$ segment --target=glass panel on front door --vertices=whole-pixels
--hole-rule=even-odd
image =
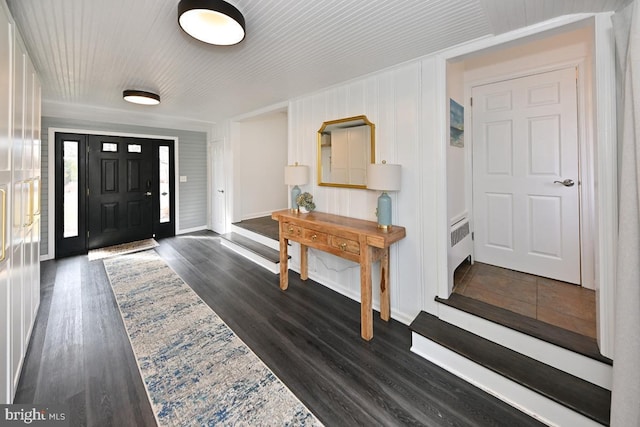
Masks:
[[[78,173],[78,162],[79,158],[78,147],[78,141],[64,141],[63,146],[64,199],[63,206],[64,206],[63,237],[65,238],[78,236],[78,225],[79,221],[78,214],[79,190]]]

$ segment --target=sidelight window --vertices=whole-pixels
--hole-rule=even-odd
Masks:
[[[78,215],[79,193],[79,189],[78,170],[79,164],[78,141],[63,141],[63,165],[64,171],[63,192],[64,196],[63,203],[64,208],[63,237],[65,238],[78,236],[79,220]]]
[[[170,200],[170,169],[169,165],[170,159],[169,146],[159,146],[159,183],[160,195],[159,199],[160,209],[160,223],[167,223],[171,221],[171,217],[170,213],[171,209]]]

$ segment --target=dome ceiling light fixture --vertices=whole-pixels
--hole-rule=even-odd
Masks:
[[[209,44],[227,46],[236,44],[242,41],[245,36],[245,22],[244,17],[240,11],[234,6],[222,0],[180,0],[178,7],[178,21],[181,28],[188,34],[194,38]]]
[[[137,104],[148,105],[158,105],[160,102],[160,96],[154,93],[138,90],[123,90],[123,99],[126,101]]]

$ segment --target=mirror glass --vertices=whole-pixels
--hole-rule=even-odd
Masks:
[[[368,163],[375,163],[375,125],[369,121],[365,115],[346,118],[324,122],[318,132],[318,185],[325,186],[356,188],[366,188],[366,172]]]

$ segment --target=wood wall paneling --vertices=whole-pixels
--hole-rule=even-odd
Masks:
[[[319,211],[368,220],[376,221],[375,212],[379,192],[374,191],[331,187],[317,186],[316,133],[324,121],[364,114],[376,125],[376,162],[384,161],[402,164],[402,190],[391,194],[393,202],[393,223],[407,228],[407,238],[391,249],[391,316],[405,323],[410,323],[421,309],[421,299],[415,297],[422,295],[421,284],[416,278],[421,277],[420,270],[423,262],[420,258],[419,242],[420,218],[416,211],[416,195],[420,188],[419,178],[421,174],[420,144],[426,144],[421,139],[421,97],[422,79],[420,62],[414,62],[292,101],[289,110],[290,141],[289,161],[297,161],[310,166],[312,179],[302,190],[312,193]],[[360,300],[359,269],[357,264],[317,251],[309,250],[309,277],[355,300]],[[290,252],[293,256],[292,267],[299,266],[298,252],[294,247]],[[374,307],[379,308],[379,299],[374,291]],[[378,273],[374,268],[374,282],[379,280]]]

